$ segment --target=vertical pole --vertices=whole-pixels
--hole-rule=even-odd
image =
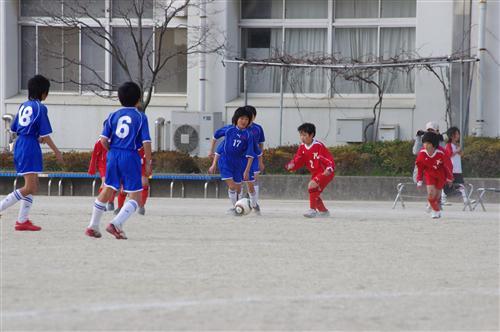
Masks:
[[[200,0],[200,9],[199,13],[200,21],[200,41],[199,68],[199,112],[206,112],[206,42],[207,25],[206,8],[206,0]]]
[[[243,81],[244,87],[243,85],[244,93],[244,104],[245,106],[248,105],[248,78],[247,67],[244,63],[243,66]]]
[[[279,136],[280,134],[279,141],[279,146],[282,146],[283,128],[283,116],[284,96],[284,87],[285,79],[284,81],[285,68],[281,66],[280,91],[280,125]]]
[[[478,68],[477,101],[476,126],[476,136],[483,136],[484,119],[483,110],[483,99],[484,73],[485,73],[483,63],[485,57],[483,56],[486,54],[485,41],[486,19],[487,0],[479,0],[479,21],[478,28],[479,32],[478,43],[478,57],[479,61]]]

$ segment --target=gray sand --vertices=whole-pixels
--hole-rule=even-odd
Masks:
[[[488,211],[462,212],[458,202],[445,209],[443,219],[434,221],[424,211],[424,203],[407,203],[407,209],[390,210],[391,202],[326,202],[332,213],[332,218],[309,220],[301,216],[308,206],[307,201],[261,201],[263,216],[228,217],[224,213],[228,206],[227,200],[179,199],[153,198],[148,202],[146,216],[134,215],[124,227],[130,240],[116,240],[104,231],[102,239],[87,238],[83,233],[90,217],[93,199],[88,197],[36,197],[31,219],[44,228],[41,232],[14,232],[13,225],[17,216],[17,206],[5,211],[0,222],[1,264],[1,330],[298,330],[336,329],[351,330],[499,330],[499,205],[489,203]],[[103,219],[105,226],[113,216],[108,212]]]

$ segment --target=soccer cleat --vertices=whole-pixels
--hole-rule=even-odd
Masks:
[[[114,203],[112,202],[108,202],[106,207],[106,211],[114,211]]]
[[[441,217],[441,212],[439,211],[432,211],[431,214],[431,218],[433,219],[437,219]]]
[[[88,237],[101,238],[102,236],[102,234],[97,230],[91,228],[87,228],[85,232],[85,235],[90,236]]]
[[[317,211],[313,209],[309,209],[309,210],[305,212],[303,216],[307,218],[314,218],[318,216],[318,212]]]
[[[145,215],[145,207],[143,206],[141,207],[139,207],[138,210],[138,214],[143,215]]]
[[[253,207],[252,208],[256,215],[261,216],[261,212],[259,204],[255,204],[257,205]]]
[[[114,215],[118,215],[119,211],[120,213],[121,208],[116,208],[118,209],[114,210]]]
[[[114,225],[114,224],[111,223],[107,226],[106,231],[114,236],[115,236],[116,239],[127,239],[127,238],[124,232]]]
[[[23,223],[16,222],[15,226],[15,230],[18,231],[40,231],[41,229],[41,227],[35,225],[29,220]]]
[[[327,209],[326,211],[318,211],[318,217],[322,217],[325,218],[330,217],[330,213]]]
[[[227,215],[238,216],[240,215],[238,214],[237,214],[236,210],[233,206],[233,208],[228,209],[226,212]]]

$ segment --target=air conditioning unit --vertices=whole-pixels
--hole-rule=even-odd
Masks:
[[[182,151],[194,155],[205,156],[208,152],[210,145],[210,141],[213,136],[214,131],[223,125],[221,112],[210,113],[202,112],[173,111],[171,114],[169,133],[169,138],[170,150]]]
[[[364,130],[366,127],[372,120],[368,118],[353,118],[351,119],[337,119],[337,127],[336,140],[339,142],[349,142],[347,143],[364,142]],[[367,131],[367,136],[369,142],[372,138],[373,126],[370,126]]]

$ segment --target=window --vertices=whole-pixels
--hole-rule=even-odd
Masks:
[[[146,61],[140,67],[134,40],[124,18],[136,18],[135,10],[136,0],[20,0],[19,5],[21,16],[19,20],[21,44],[21,89],[27,89],[27,80],[37,73],[47,76],[51,81],[51,91],[82,93],[116,87],[123,82],[131,79],[136,81],[143,75],[145,88],[151,85],[152,75]],[[187,30],[183,28],[168,29],[161,39],[155,34],[155,24],[152,19],[154,0],[144,0],[144,9],[142,37],[145,56],[153,67],[156,60],[153,52],[161,52],[162,57],[170,57],[158,74],[153,89],[153,93],[185,93],[187,89]],[[67,17],[91,17],[81,28],[71,28],[48,25],[46,16]],[[113,54],[106,51],[106,34],[119,49]],[[185,18],[175,18],[173,23],[177,25],[186,24]],[[139,29],[132,29],[133,36],[138,40]],[[125,69],[118,59],[126,60]],[[104,8],[112,8],[108,13]]]
[[[410,57],[415,48],[416,0],[312,0],[308,1],[294,0],[267,1],[255,0],[241,0],[241,56],[246,59],[261,60],[287,55],[306,59],[309,57],[332,56],[341,61],[376,61],[380,58],[387,59],[397,56],[404,59]],[[353,94],[376,93],[374,86],[364,82],[347,80],[328,70],[312,69],[284,69],[269,67],[265,68],[249,67],[247,71],[247,91],[257,93],[279,93],[282,72],[285,80],[285,92],[332,94]],[[369,76],[384,87],[385,93],[414,93],[414,74],[402,71],[382,70],[380,74]]]

